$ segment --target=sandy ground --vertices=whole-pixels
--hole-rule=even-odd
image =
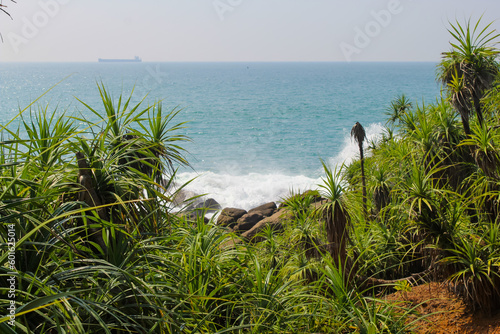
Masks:
[[[457,296],[450,292],[445,285],[438,283],[431,283],[425,285],[415,286],[408,292],[399,292],[386,296],[387,299],[393,301],[402,301],[407,302],[410,307],[422,304],[416,309],[423,315],[428,315],[425,319],[417,322],[417,333],[458,334],[500,334],[500,310],[497,310],[490,318],[480,313],[474,314]]]

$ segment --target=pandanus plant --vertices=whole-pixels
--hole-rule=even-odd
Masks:
[[[400,121],[400,120],[406,112],[412,108],[412,104],[410,100],[407,98],[405,94],[402,94],[402,95],[396,98],[392,101],[390,106],[387,108],[387,112],[385,113],[389,118],[387,122],[389,125],[389,123],[394,124]]]
[[[469,125],[470,113],[475,112],[480,124],[483,124],[483,113],[481,107],[481,99],[485,93],[492,85],[494,80],[499,72],[499,65],[496,59],[499,52],[495,47],[491,46],[500,35],[494,30],[488,30],[492,23],[488,24],[485,28],[481,29],[479,27],[481,20],[480,18],[474,26],[469,19],[463,27],[457,20],[456,25],[451,24],[449,31],[455,40],[451,42],[452,50],[448,52],[444,52],[442,60],[438,67],[438,78],[447,88],[452,105],[461,116],[464,129],[467,136],[471,134]]]
[[[184,122],[173,124],[173,118],[180,112],[177,108],[168,113],[163,112],[161,102],[145,106],[144,99],[133,105],[132,93],[126,98],[120,95],[116,102],[102,83],[98,88],[103,104],[97,108],[80,101],[92,115],[100,121],[95,124],[87,119],[81,119],[88,125],[93,141],[80,140],[76,148],[79,162],[79,177],[87,173],[89,181],[85,187],[86,191],[95,191],[93,198],[99,198],[109,218],[116,222],[126,224],[130,229],[147,211],[148,202],[158,197],[162,187],[170,182],[175,172],[176,166],[189,165],[183,154],[184,150],[178,143],[189,140],[186,136],[176,133],[184,127]],[[91,207],[95,205],[95,201],[83,201]]]
[[[376,214],[379,214],[383,208],[385,208],[390,202],[390,197],[391,187],[389,181],[389,172],[386,168],[382,166],[378,166],[378,168],[374,170],[372,177],[373,185],[373,203],[375,208]]]
[[[343,182],[340,171],[342,169],[333,171],[323,162],[322,162],[326,177],[323,181],[323,184],[318,185],[322,188],[322,195],[329,201],[321,207],[322,214],[325,220],[325,224],[328,244],[327,247],[333,259],[339,268],[344,268],[347,261],[347,243],[349,239],[349,234],[348,230],[350,225],[350,218],[345,201]]]
[[[463,141],[461,145],[466,145],[471,147],[471,151],[476,163],[486,176],[493,178],[497,176],[497,169],[500,164],[500,157],[496,146],[499,141],[499,135],[497,129],[490,128],[485,125],[479,125],[473,127],[471,135],[467,139]]]
[[[363,211],[366,218],[367,212],[367,203],[366,183],[364,165],[364,157],[363,144],[366,138],[366,134],[365,130],[362,125],[357,121],[351,130],[351,135],[358,144],[360,153],[361,172],[362,182],[363,207]]]

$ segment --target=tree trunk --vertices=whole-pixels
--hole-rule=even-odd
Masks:
[[[473,101],[476,114],[480,125],[482,126],[483,124],[483,116],[480,103],[480,98],[474,94]]]
[[[469,123],[469,119],[464,114],[460,113],[463,126],[464,130],[465,133],[467,138],[470,138],[471,132]]]
[[[103,204],[93,186],[93,180],[91,171],[83,153],[77,151],[76,155],[79,169],[78,182],[84,189],[78,194],[79,201],[86,203],[90,208],[95,207],[98,214],[99,218],[105,221],[109,221],[109,218],[105,208],[101,207]],[[90,235],[90,240],[98,244],[105,253],[108,251],[103,238],[101,229],[92,228],[89,229]]]
[[[360,157],[361,169],[362,184],[363,208],[364,217],[367,218],[368,214],[367,209],[367,200],[366,181],[364,167],[364,158],[362,142],[359,142]]]

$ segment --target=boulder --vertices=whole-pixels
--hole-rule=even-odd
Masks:
[[[183,217],[187,219],[187,221],[191,222],[196,223],[198,220],[203,218],[205,224],[208,224],[210,220],[204,216],[203,212],[198,210],[192,210],[194,211],[187,212],[183,212],[179,214],[176,214],[180,217]]]
[[[265,217],[269,217],[273,215],[276,212],[277,208],[276,203],[274,202],[270,202],[257,207],[250,210],[249,211],[248,213],[259,213]]]
[[[237,223],[237,220],[247,213],[247,211],[241,209],[233,208],[224,208],[219,216],[217,220],[217,225],[222,226],[233,228]]]
[[[189,199],[197,196],[197,194],[193,192],[188,190],[183,189],[179,191],[178,191],[173,198],[172,201],[175,207],[182,207],[186,205],[185,201],[186,203]]]
[[[213,198],[209,198],[207,199],[201,203],[197,204],[195,207],[195,209],[202,209],[206,210],[207,213],[212,213],[222,209],[221,205],[214,199]]]
[[[242,239],[245,239],[246,241],[254,243],[262,241],[262,238],[256,236],[267,226],[269,226],[276,231],[280,231],[283,230],[285,221],[291,219],[292,216],[288,209],[284,208],[279,210],[271,216],[263,219],[256,224],[249,230],[241,234]]]
[[[214,213],[222,208],[218,202],[215,199],[211,198],[205,199],[199,198],[195,200],[183,211],[191,211],[196,210],[201,211],[205,211],[205,213]]]
[[[178,216],[185,217],[188,221],[192,222],[196,222],[200,219],[203,219],[206,224],[210,222],[210,221],[205,215],[209,213],[214,213],[221,208],[220,204],[212,198],[205,199],[207,200],[196,201],[178,213]]]
[[[237,220],[237,224],[233,229],[234,232],[242,233],[247,231],[251,229],[259,222],[265,218],[264,216],[257,212],[249,213],[251,212],[249,212]]]

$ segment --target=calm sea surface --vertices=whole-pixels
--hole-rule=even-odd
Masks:
[[[247,208],[285,196],[292,189],[296,191],[314,187],[322,176],[320,158],[335,164],[356,155],[355,145],[349,139],[350,129],[357,120],[365,127],[369,136],[378,136],[386,119],[384,113],[393,98],[404,93],[413,101],[433,102],[439,94],[439,87],[435,80],[435,63],[124,63],[0,63],[0,120],[3,125],[30,103],[52,87],[51,91],[39,99],[38,104],[68,115],[82,115],[93,119],[76,98],[102,111],[97,83],[103,82],[116,98],[121,93],[128,95],[135,86],[134,100],[138,101],[148,94],[146,104],[162,99],[165,109],[183,108],[177,117],[177,122],[190,121],[183,133],[191,137],[194,142],[183,145],[189,152],[188,158],[194,170],[181,170],[180,183],[197,176],[190,189],[198,193],[208,193],[223,205]]]

